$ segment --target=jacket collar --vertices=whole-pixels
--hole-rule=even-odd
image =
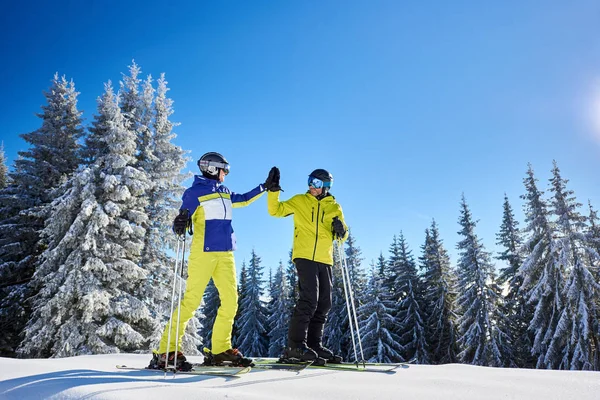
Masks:
[[[307,191],[306,194],[309,197],[315,200],[316,201],[335,201],[335,197],[330,193],[326,193],[326,195],[320,198],[315,197],[310,194],[310,191]]]
[[[195,175],[194,178],[193,186],[205,186],[214,187],[215,189],[220,187],[221,183],[216,180],[209,179],[203,176],[199,175]]]

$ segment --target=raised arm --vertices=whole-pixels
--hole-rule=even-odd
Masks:
[[[295,206],[297,202],[298,195],[297,195],[286,201],[280,202],[279,199],[280,191],[269,191],[267,195],[269,200],[267,201],[269,214],[276,217],[285,217],[294,213],[296,208]]]
[[[250,204],[263,195],[265,190],[262,184],[261,184],[248,192],[243,194],[231,193],[231,200],[233,208],[237,208],[244,207]]]

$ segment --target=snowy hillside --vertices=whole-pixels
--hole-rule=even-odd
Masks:
[[[205,400],[220,399],[344,399],[409,399],[446,400],[450,399],[471,400],[487,399],[596,400],[600,397],[600,373],[538,370],[498,369],[455,364],[440,366],[412,365],[391,375],[323,370],[307,370],[300,373],[285,371],[254,371],[240,377],[231,378],[181,375],[175,376],[143,371],[118,371],[114,366],[118,364],[145,366],[150,357],[145,355],[116,354],[54,359],[32,359],[28,360],[0,358],[0,399],[201,399]],[[194,361],[200,362],[202,357],[189,357]]]

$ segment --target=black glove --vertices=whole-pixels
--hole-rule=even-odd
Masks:
[[[174,220],[172,230],[177,235],[185,235],[186,230],[191,222],[189,216],[189,210],[185,209],[181,209],[179,214]]]
[[[273,192],[282,190],[279,184],[280,180],[280,172],[278,168],[276,167],[272,167],[266,180],[264,184],[265,190]]]
[[[335,238],[342,238],[345,236],[346,232],[344,225],[338,217],[334,217],[332,223],[332,231],[334,235]]]

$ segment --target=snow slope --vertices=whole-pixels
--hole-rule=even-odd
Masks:
[[[358,372],[342,372],[326,370],[306,370],[300,373],[285,371],[254,371],[241,377],[175,376],[143,371],[117,371],[115,365],[145,366],[150,359],[150,355],[112,354],[56,359],[16,359],[0,358],[0,399],[201,399],[205,400],[220,399],[326,399],[330,400],[371,399],[401,399],[406,400],[429,399],[491,400],[495,399],[586,400],[600,400],[600,372],[581,372],[485,368],[458,364],[435,366],[412,365],[392,375]],[[202,357],[190,357],[192,361],[201,362]]]

